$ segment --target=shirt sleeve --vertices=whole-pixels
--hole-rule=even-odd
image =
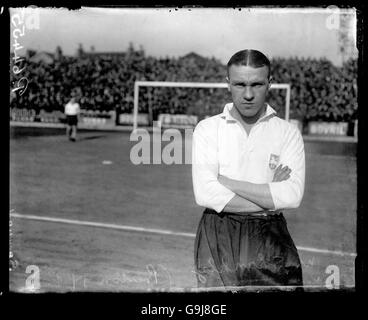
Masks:
[[[305,159],[304,144],[302,136],[298,128],[290,127],[286,134],[284,145],[281,152],[280,159],[280,164],[288,166],[292,170],[289,179],[279,182],[270,182],[269,184],[270,190],[276,210],[281,209],[290,209],[299,207],[304,193],[305,177]]]
[[[214,210],[219,213],[223,210],[226,205],[236,194],[218,182],[218,176],[219,168],[217,148],[217,127],[215,124],[208,121],[204,124],[202,120],[197,126],[193,134],[192,147],[192,171],[193,187],[196,203],[200,206],[206,207]]]

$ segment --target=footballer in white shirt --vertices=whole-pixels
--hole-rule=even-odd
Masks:
[[[78,115],[80,111],[80,106],[78,102],[77,103],[77,98],[75,94],[72,94],[72,96],[70,100],[65,106],[64,112],[66,116],[67,127],[66,130],[67,137],[72,141],[75,142],[76,140],[77,129],[78,119]]]
[[[196,203],[205,208],[197,231],[195,243],[195,263],[198,286],[204,287],[251,286],[295,286],[300,289],[303,284],[301,262],[295,245],[288,231],[286,222],[282,212],[283,209],[297,208],[300,204],[304,193],[305,165],[304,142],[297,127],[276,116],[276,111],[265,101],[272,82],[270,60],[258,50],[242,50],[233,55],[227,65],[227,79],[233,102],[225,105],[223,113],[210,117],[199,122],[193,134],[192,170],[193,186]]]

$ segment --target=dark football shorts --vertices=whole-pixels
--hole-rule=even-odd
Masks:
[[[230,213],[219,213],[210,209],[206,209],[199,224],[195,241],[195,264],[198,287],[258,286],[303,286],[301,263],[297,250],[287,228],[287,223],[282,213],[277,213],[273,215],[258,216],[252,215],[242,215]]]
[[[69,115],[65,116],[67,117],[67,124],[71,126],[79,124],[78,123],[78,117],[75,115]]]

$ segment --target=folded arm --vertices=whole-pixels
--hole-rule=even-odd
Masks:
[[[290,130],[285,139],[285,145],[280,158],[282,163],[287,165],[283,168],[279,166],[275,172],[274,180],[269,183],[259,184],[231,179],[219,175],[220,183],[238,195],[260,206],[265,209],[274,210],[280,209],[297,208],[300,204],[304,191],[305,169],[305,165],[304,144],[300,133],[296,130]]]
[[[250,182],[231,179],[220,175],[218,180],[222,184],[238,195],[253,202],[264,209],[269,210],[274,210],[275,208],[274,202],[271,194],[270,189],[268,184],[260,184],[250,183]],[[276,170],[274,175],[273,182],[280,182],[286,180],[290,178],[291,169],[286,166],[283,168],[281,164]]]
[[[248,200],[243,198],[239,195],[235,194],[233,198],[225,205],[224,210],[225,212],[238,213],[242,213],[240,212],[247,213],[251,213],[263,211],[265,210],[263,208]]]

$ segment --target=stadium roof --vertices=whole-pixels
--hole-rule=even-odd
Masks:
[[[198,59],[205,60],[206,58],[194,52],[191,52],[179,58],[182,59]]]
[[[84,52],[83,54],[87,56],[122,56],[126,55],[126,52],[119,52],[115,51],[109,52],[110,51],[104,52],[95,52],[91,51],[93,52]]]
[[[37,63],[42,61],[43,62],[49,64],[54,62],[55,58],[54,54],[42,51],[41,52],[37,52],[32,55],[29,57],[29,61],[35,62]]]

